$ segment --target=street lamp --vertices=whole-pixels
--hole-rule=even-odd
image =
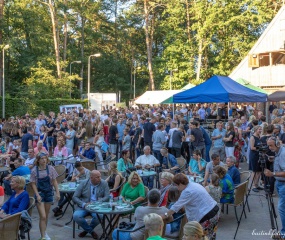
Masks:
[[[2,92],[3,90],[2,95],[3,95],[2,98],[2,118],[5,118],[5,50],[9,49],[10,46],[9,45],[5,45],[2,50],[3,56],[2,61],[3,59],[3,70],[2,74],[3,72],[2,81],[3,81],[2,84],[3,82],[2,87]]]
[[[70,77],[72,72],[71,71],[71,67],[73,63],[81,64],[81,61],[74,61],[70,63]],[[70,99],[71,97],[71,85],[70,87]],[[70,82],[71,84],[71,79]]]
[[[88,108],[89,110],[90,96],[90,61],[91,57],[99,57],[102,55],[99,53],[95,53],[97,54],[90,55],[88,58],[88,94],[87,92],[88,96]]]
[[[172,69],[174,70],[170,70],[170,90],[172,90],[172,82],[173,72],[178,72],[178,69]]]
[[[136,88],[136,84],[135,86],[136,82],[136,70],[138,70],[142,68],[140,67],[135,67],[134,72],[134,100],[135,98],[136,92],[135,94]]]

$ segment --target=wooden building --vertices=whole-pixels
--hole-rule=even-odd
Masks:
[[[265,30],[248,54],[236,68],[232,72],[229,76],[235,80],[240,78],[244,79],[248,81],[253,85],[263,88],[269,92],[273,92],[285,86],[285,6],[283,6]]]

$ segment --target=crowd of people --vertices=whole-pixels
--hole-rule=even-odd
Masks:
[[[162,227],[153,228],[151,223],[155,221],[159,226],[163,226],[162,221],[167,222],[166,230],[170,235],[179,233],[180,222],[169,223],[176,217],[185,213],[189,223],[184,226],[185,240],[190,233],[190,226],[197,230],[196,235],[204,237],[205,233],[209,239],[215,239],[221,204],[234,203],[234,188],[241,183],[239,165],[240,161],[247,161],[253,174],[253,192],[262,191],[265,185],[269,184],[271,194],[274,194],[274,186],[276,178],[278,185],[277,192],[283,192],[283,175],[278,173],[285,169],[283,163],[278,167],[274,166],[273,159],[285,143],[285,124],[284,105],[279,109],[272,103],[269,109],[271,116],[268,122],[262,111],[257,111],[250,105],[245,105],[241,109],[234,103],[229,110],[225,104],[202,104],[178,106],[173,113],[170,107],[145,108],[122,108],[118,109],[111,107],[105,109],[99,114],[95,111],[82,110],[56,114],[50,111],[47,115],[40,113],[35,119],[27,114],[22,117],[11,117],[7,120],[2,120],[1,126],[2,141],[1,145],[2,163],[11,169],[2,174],[0,179],[4,186],[5,194],[11,196],[0,212],[2,218],[13,213],[12,209],[16,208],[20,211],[28,207],[14,201],[15,195],[22,193],[19,177],[30,174],[30,182],[35,193],[40,219],[39,223],[41,239],[50,239],[46,232],[48,215],[55,196],[59,203],[53,210],[55,216],[62,214],[62,209],[67,201],[60,195],[56,179],[58,175],[53,166],[49,165],[49,156],[60,157],[76,156],[80,159],[99,160],[102,169],[108,167],[108,176],[104,181],[99,170],[90,171],[82,166],[80,161],[76,162],[69,181],[81,181],[73,196],[73,201],[78,207],[72,217],[83,230],[78,237],[83,237],[89,234],[95,239],[99,237],[94,229],[99,223],[97,216],[87,211],[86,206],[94,201],[109,201],[110,192],[115,197],[122,196],[122,201],[127,202],[135,207],[136,227],[145,225],[149,232],[149,239],[159,239],[155,235],[161,235]],[[160,180],[155,185],[154,176],[141,177],[136,170],[140,169],[157,171]],[[264,145],[269,146],[265,154],[265,177],[261,177],[260,150]],[[125,239],[143,239],[143,232],[121,233]],[[189,181],[189,175],[203,179],[200,184]],[[177,159],[185,158],[188,167],[180,166]],[[108,154],[112,160],[105,167],[104,160]],[[127,180],[120,193],[119,188],[125,176]],[[84,218],[90,214],[92,218],[90,225]],[[140,206],[147,196],[148,206]],[[285,215],[282,211],[281,220],[285,227]],[[113,240],[118,236],[116,229],[113,234]],[[281,210],[285,200],[279,202]],[[3,190],[0,186],[0,202]],[[145,186],[150,191],[146,194]],[[199,232],[202,227],[204,234]]]

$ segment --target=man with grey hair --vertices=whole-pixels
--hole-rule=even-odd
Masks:
[[[150,146],[145,146],[143,150],[144,151],[144,155],[142,155],[136,159],[135,166],[136,168],[143,169],[148,169],[154,168],[161,165],[160,164],[160,163],[154,156],[150,154],[151,150]],[[144,185],[149,187],[149,189],[152,189],[153,187],[154,176],[150,176],[148,177],[142,177],[142,178]]]
[[[235,185],[241,184],[240,183],[240,174],[239,170],[235,167],[236,159],[234,156],[230,156],[226,158],[226,163],[228,168],[228,172],[227,172],[231,177]]]
[[[136,222],[134,229],[136,229],[144,225],[144,216],[151,213],[157,213],[155,214],[166,216],[165,214],[169,210],[165,207],[158,207],[158,204],[160,200],[160,193],[158,189],[153,189],[151,190],[150,190],[147,196],[148,200],[148,205],[144,207],[145,206],[139,206],[135,211],[134,217]],[[124,232],[120,232],[119,235],[119,239],[123,239],[130,240],[128,239],[137,240],[143,240],[144,238],[144,233],[145,229],[144,228],[137,231],[130,233]],[[117,229],[115,229],[113,233],[112,238],[113,240],[117,240]],[[168,223],[169,222],[173,220],[173,216],[170,216],[166,219]]]

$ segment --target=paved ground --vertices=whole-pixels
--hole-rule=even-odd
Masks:
[[[236,239],[239,240],[249,240],[253,239],[260,240],[270,239],[270,236],[263,234],[269,233],[271,226],[267,202],[266,198],[262,196],[250,195],[249,200],[249,204],[251,209],[251,213],[246,209],[247,218],[245,219],[243,216],[240,226]],[[68,213],[61,219],[57,221],[51,214],[49,217],[49,222],[47,231],[52,240],[67,240],[72,239],[72,223],[66,226],[64,223],[69,221],[71,217],[71,209],[68,209]],[[231,206],[229,209],[229,214],[222,214],[218,227],[217,238],[223,240],[233,239],[237,224],[235,217],[234,210]],[[40,238],[38,223],[38,214],[36,209],[34,209],[32,218],[34,224],[33,228],[31,232],[31,239],[36,240]],[[247,170],[247,165],[243,162],[241,171]],[[277,210],[278,197],[274,197],[274,202]],[[99,225],[95,230],[99,234],[103,231],[101,230]],[[81,239],[77,236],[80,230],[76,229],[76,235],[75,239]],[[279,216],[278,217],[278,221],[279,229],[281,226]],[[238,213],[240,216],[241,208],[238,208]],[[93,239],[87,236],[83,239]],[[263,190],[260,194],[264,194]]]

